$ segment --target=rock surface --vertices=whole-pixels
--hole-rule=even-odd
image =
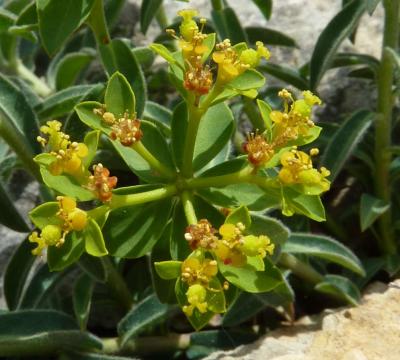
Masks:
[[[315,317],[306,317],[301,319],[292,326],[274,331],[253,344],[239,347],[232,351],[226,352],[217,352],[209,356],[205,360],[233,360],[237,359],[246,360],[329,360],[400,360],[400,279],[388,285],[381,283],[375,283],[369,286],[364,295],[360,306],[352,308],[342,308],[338,310],[328,310]]]

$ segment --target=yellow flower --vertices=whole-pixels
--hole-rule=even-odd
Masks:
[[[207,292],[206,288],[199,284],[194,284],[189,287],[186,293],[187,298],[189,305],[183,306],[182,311],[188,316],[192,316],[194,309],[197,309],[201,313],[205,313],[207,310],[207,304],[206,300]]]
[[[241,223],[235,224],[237,225],[227,223],[222,225],[219,229],[219,233],[223,238],[217,242],[216,247],[213,251],[216,256],[227,265],[232,265],[238,267],[245,265],[247,261],[246,257],[240,249],[242,242],[242,233],[246,227]]]
[[[293,184],[316,185],[320,186],[322,191],[326,191],[329,190],[330,184],[329,180],[325,179],[330,175],[330,171],[323,167],[319,171],[313,167],[312,161],[310,156],[304,152],[293,149],[282,154],[280,161],[281,161],[282,167],[278,175],[281,182],[288,185]],[[314,155],[318,154],[317,149],[311,149],[310,154]]]
[[[243,243],[241,249],[244,254],[248,256],[260,256],[264,258],[267,254],[272,255],[275,247],[271,242],[268,236],[264,235],[257,236],[253,235],[248,235],[243,238]]]
[[[70,137],[61,131],[61,123],[56,120],[46,122],[47,125],[43,125],[40,129],[43,134],[47,135],[47,139],[40,136],[36,139],[44,146],[48,146],[50,154],[54,156],[54,160],[49,167],[49,171],[54,175],[58,175],[65,173],[78,177],[82,176],[85,170],[83,166],[82,159],[88,155],[88,147],[83,143],[71,142]]]
[[[217,82],[224,84],[234,79],[248,69],[256,67],[262,58],[269,59],[269,52],[261,42],[257,42],[257,50],[253,49],[246,49],[240,52],[233,48],[229,39],[225,39],[224,41],[216,45],[217,50],[213,54],[213,61],[218,64],[218,69]]]
[[[196,257],[188,257],[182,264],[182,281],[186,282],[189,286],[195,284],[200,284],[207,287],[209,282],[218,272],[217,262],[215,260],[205,259],[202,260]]]
[[[193,9],[183,9],[185,10],[179,10],[178,15],[183,18],[182,22],[179,28],[181,36],[183,37],[183,39],[189,42],[191,41],[193,37],[198,31],[199,30],[197,24],[193,19],[194,17],[198,15],[198,11]]]
[[[40,235],[35,230],[28,238],[30,242],[37,243],[37,247],[31,253],[35,255],[40,255],[45,248],[51,246],[59,247],[63,245],[67,234],[71,231],[81,231],[87,226],[87,213],[77,207],[75,200],[69,197],[57,196],[59,209],[53,220],[56,224],[49,224],[42,228]]]

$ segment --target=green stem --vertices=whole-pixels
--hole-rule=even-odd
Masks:
[[[391,192],[389,173],[390,173],[391,153],[388,151],[391,145],[392,120],[392,113],[394,101],[392,90],[394,75],[394,65],[389,54],[384,50],[388,46],[397,52],[399,37],[399,20],[400,0],[384,0],[385,18],[382,55],[378,73],[378,95],[377,106],[378,116],[376,120],[375,127],[375,192],[377,197],[390,204]],[[395,254],[397,250],[392,227],[392,215],[390,209],[378,219],[378,223],[381,235],[381,240],[379,244],[381,251],[385,254]]]
[[[132,145],[132,149],[136,151],[149,165],[161,175],[163,175],[169,178],[170,179],[174,179],[177,175],[171,170],[162,164],[159,160],[155,158],[151,152],[145,147],[141,141],[140,141],[138,142],[137,142]]]
[[[103,349],[102,353],[106,354],[115,355],[122,353],[127,354],[144,355],[149,356],[159,354],[166,355],[164,354],[179,350],[186,350],[190,345],[190,334],[171,334],[167,336],[140,337],[127,342],[121,349],[121,347],[119,338],[113,338],[103,339]]]
[[[181,195],[181,199],[187,221],[189,225],[193,224],[197,224],[197,218],[195,212],[195,210],[193,204],[192,194],[187,191],[183,191]]]
[[[105,257],[100,258],[104,265],[106,269],[108,275],[106,283],[114,296],[120,303],[124,308],[128,312],[131,308],[133,303],[131,294],[129,290],[125,281],[121,275],[117,270],[112,262],[109,257],[105,256]]]
[[[23,79],[30,83],[32,87],[32,88],[36,93],[37,94],[42,97],[47,97],[52,91],[48,85],[38,77],[30,70],[19,60],[18,60],[16,64],[15,72]]]
[[[195,106],[194,104],[190,104],[188,110],[189,119],[188,120],[188,125],[186,133],[184,152],[183,160],[182,173],[186,178],[190,178],[193,174],[193,158],[197,134],[200,123],[202,117],[207,111],[213,102],[224,89],[216,83],[213,88],[206,98],[201,102],[199,106]]]
[[[32,153],[32,149],[26,141],[24,137],[19,135],[12,127],[9,122],[2,118],[0,113],[0,135],[7,143],[13,150],[24,165],[25,169],[28,170],[41,184],[42,180],[40,173],[38,165],[34,162]]]
[[[111,209],[114,209],[127,206],[131,206],[145,203],[158,200],[172,196],[177,193],[177,187],[173,184],[162,188],[140,193],[134,194],[124,195],[120,195],[114,194],[111,201],[110,206]]]
[[[286,268],[290,269],[293,273],[300,278],[305,280],[313,284],[319,283],[323,280],[323,276],[307,264],[303,262],[294,256],[290,254],[286,253],[282,253],[279,260],[279,264]]]
[[[93,7],[87,21],[88,24],[91,28],[94,34],[96,41],[99,45],[102,44],[104,45],[110,43],[110,36],[105,16],[104,9],[103,0],[95,0]]]

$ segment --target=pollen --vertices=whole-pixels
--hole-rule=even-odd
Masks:
[[[110,177],[110,171],[100,163],[93,166],[93,175],[89,176],[89,180],[88,183],[87,188],[95,193],[96,197],[103,202],[107,202],[111,200],[112,196],[112,191],[117,184],[117,177],[113,176]]]

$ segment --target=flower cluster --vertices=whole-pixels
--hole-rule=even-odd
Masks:
[[[78,208],[75,200],[69,197],[58,196],[57,198],[59,210],[52,219],[49,219],[50,224],[44,226],[39,235],[35,230],[29,237],[29,241],[37,244],[36,248],[31,253],[35,255],[40,255],[45,248],[51,246],[61,247],[64,244],[67,234],[72,231],[82,231],[86,226],[88,221],[86,212]]]
[[[42,146],[47,146],[50,154],[54,156],[54,160],[49,167],[49,171],[54,175],[61,175],[63,172],[77,177],[83,176],[85,170],[82,161],[88,154],[88,147],[83,143],[71,142],[69,136],[61,131],[62,124],[58,120],[47,121],[46,125],[41,126],[40,131],[48,137],[46,138],[39,136],[37,138],[38,142],[42,144]]]
[[[321,187],[324,192],[330,189],[330,183],[326,178],[331,174],[325,167],[321,167],[320,170],[313,168],[311,157],[318,154],[318,149],[311,149],[310,155],[307,154],[294,148],[291,150],[283,153],[280,159],[282,166],[278,176],[281,182],[285,184],[294,184],[317,185]]]
[[[202,219],[197,224],[193,224],[188,227],[185,234],[185,238],[189,243],[190,247],[194,250],[200,248],[209,251],[226,265],[241,266],[245,265],[247,261],[247,256],[259,256],[263,258],[268,254],[272,255],[274,249],[274,245],[267,236],[263,235],[259,236],[249,235],[244,235],[245,227],[242,223],[233,224],[227,223],[222,225],[218,231],[212,227],[208,220]]]
[[[110,201],[112,196],[112,191],[115,187],[118,179],[114,176],[110,177],[110,171],[100,163],[93,166],[93,175],[90,175],[88,183],[87,188],[95,193],[96,197],[103,202]]]
[[[97,108],[92,111],[97,115],[102,116],[102,121],[107,125],[111,127],[110,137],[114,140],[119,140],[121,144],[128,147],[141,140],[143,133],[140,128],[140,120],[136,118],[136,113],[131,117],[128,113],[124,113],[121,117],[116,117],[113,113],[105,111],[105,108]]]

